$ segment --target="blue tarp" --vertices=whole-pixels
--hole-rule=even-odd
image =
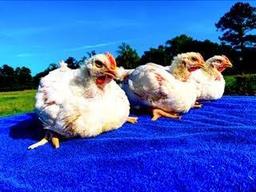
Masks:
[[[42,137],[41,126],[33,112],[25,114],[0,118],[0,191],[24,191],[28,192],[43,191],[126,191],[208,191],[256,191],[256,97],[235,97],[227,96],[217,101],[204,103],[203,109],[193,109],[179,120],[162,118],[155,122],[150,121],[151,116],[147,114],[141,114],[136,125],[126,123],[123,127],[117,130],[105,133],[94,138],[82,139],[68,139],[62,142],[60,148],[56,150],[49,144],[32,151],[27,150],[28,146]]]

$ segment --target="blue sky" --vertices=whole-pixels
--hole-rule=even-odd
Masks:
[[[117,47],[123,42],[127,43],[137,50],[140,55],[151,47],[156,47],[161,44],[164,44],[167,40],[184,33],[191,36],[196,39],[200,40],[209,39],[218,43],[218,37],[220,33],[216,31],[214,24],[225,14],[236,1],[214,1],[209,1],[106,1],[29,1],[23,1],[0,2],[0,65],[4,64],[8,64],[14,67],[21,66],[26,66],[31,69],[33,75],[45,69],[50,63],[57,62],[70,56],[79,59],[88,52],[94,50],[98,53],[102,52],[109,51],[116,55]],[[242,1],[247,2],[256,7],[256,1]]]

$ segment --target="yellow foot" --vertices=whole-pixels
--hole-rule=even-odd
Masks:
[[[60,145],[59,138],[55,136],[52,136],[51,140],[54,147],[55,149],[56,147],[56,149],[60,147]]]
[[[159,118],[161,117],[165,117],[177,119],[181,119],[181,117],[178,113],[172,112],[166,112],[160,109],[153,109],[153,116],[151,120],[154,121],[155,121]]]
[[[45,145],[50,139],[52,143],[54,147],[55,148],[59,148],[60,146],[59,139],[55,133],[48,131],[47,131],[44,138],[42,139],[38,142],[29,146],[28,149],[31,150],[37,148],[37,147]]]
[[[44,138],[39,141],[36,143],[29,146],[28,149],[31,150],[43,145],[44,145],[48,142],[47,138],[44,137]]]
[[[201,108],[202,107],[202,103],[201,105],[200,103],[196,101],[193,107],[194,108]]]
[[[137,123],[138,117],[128,117],[127,122],[134,124]]]

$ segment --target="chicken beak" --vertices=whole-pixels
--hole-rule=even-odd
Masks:
[[[218,71],[222,72],[227,68],[232,68],[232,66],[233,66],[231,62],[227,62],[225,63],[217,69]]]
[[[205,62],[204,61],[200,61],[200,63],[199,61],[197,67],[200,68],[204,68],[205,64]]]
[[[112,77],[114,79],[116,79],[118,75],[117,72],[117,70],[116,69],[112,70],[113,69],[107,69],[109,70],[105,71],[105,74]]]
[[[226,68],[232,68],[233,66],[231,62],[229,62],[224,65]]]
[[[196,62],[188,69],[190,72],[197,70],[201,68],[204,68],[205,66],[205,64],[203,60],[202,61]]]

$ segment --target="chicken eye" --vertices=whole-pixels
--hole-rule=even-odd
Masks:
[[[95,64],[97,68],[102,68],[104,65],[101,61],[97,60],[96,59]]]
[[[182,64],[185,68],[186,66],[187,65],[185,61],[182,61]]]
[[[223,62],[219,59],[216,59],[217,64],[218,63],[219,63]]]
[[[195,57],[190,58],[193,60],[191,61],[197,61],[197,58]]]

